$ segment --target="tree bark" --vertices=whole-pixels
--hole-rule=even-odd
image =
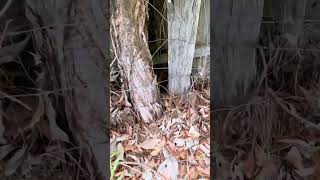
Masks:
[[[81,159],[81,164],[87,172],[83,174],[82,178],[94,180],[107,179],[108,165],[107,133],[105,130],[106,122],[107,99],[106,89],[108,74],[104,71],[107,67],[106,52],[108,48],[107,30],[105,22],[106,17],[103,11],[106,11],[104,2],[100,0],[67,0],[61,1],[49,0],[45,1],[39,0],[26,0],[26,14],[35,29],[42,27],[44,29],[34,31],[35,44],[39,54],[43,63],[44,70],[43,89],[50,91],[58,92],[46,97],[46,110],[52,114],[47,114],[48,118],[56,122],[59,126],[68,136],[72,144],[79,150],[74,155],[76,159]]]
[[[112,21],[112,33],[114,46],[114,50],[118,59],[118,63],[123,71],[122,76],[127,84],[129,89],[130,95],[133,105],[143,121],[145,122],[149,122],[153,121],[161,116],[162,108],[159,103],[159,91],[156,83],[156,79],[153,74],[149,63],[151,60],[151,54],[150,54],[147,42],[147,35],[145,21],[146,23],[148,1],[144,0],[116,0],[115,4],[116,10],[113,14]]]
[[[213,9],[212,22],[214,22],[212,26],[213,39],[212,40],[214,45],[213,52],[214,67],[213,72],[214,73],[213,102],[216,106],[221,106],[229,104],[234,98],[242,98],[248,94],[251,86],[256,75],[256,49],[257,39],[259,35],[263,11],[264,0],[213,0]]]
[[[169,92],[173,94],[179,95],[183,95],[189,90],[190,86],[190,77],[192,70],[192,66],[195,49],[196,38],[201,0],[194,0],[190,1],[180,0],[175,0],[174,3],[168,3],[167,7],[168,27],[168,56],[169,78]]]

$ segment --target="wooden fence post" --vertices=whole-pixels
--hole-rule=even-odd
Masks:
[[[247,95],[255,77],[256,73],[256,64],[255,60],[256,54],[256,42],[260,31],[260,27],[262,18],[264,1],[262,0],[214,0],[210,2],[213,3],[213,22],[211,33],[213,33],[212,39],[214,46],[213,51],[214,71],[213,102],[216,106],[229,104],[235,98],[240,98]]]

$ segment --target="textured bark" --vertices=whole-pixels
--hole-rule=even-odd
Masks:
[[[175,0],[174,3],[168,3],[167,7],[168,31],[168,56],[169,78],[169,92],[176,95],[183,95],[189,90],[190,86],[190,77],[192,70],[192,66],[195,49],[196,38],[201,0],[194,0],[190,1],[180,0]]]
[[[149,63],[151,59],[151,54],[150,54],[147,42],[147,35],[145,29],[145,25],[147,14],[147,0],[116,0],[115,4],[116,10],[113,14],[112,21],[112,33],[115,51],[117,56],[119,65],[123,71],[122,74],[130,90],[130,97],[135,108],[144,122],[150,122],[160,117],[162,109],[159,103],[159,93],[155,78],[152,73]]]
[[[108,75],[104,71],[107,66],[105,57],[105,53],[108,48],[107,32],[104,15],[103,11],[105,6],[104,2],[100,0],[67,0],[61,1],[49,0],[45,1],[39,0],[27,0],[26,10],[28,19],[32,22],[34,28],[48,27],[42,30],[34,32],[35,43],[45,67],[45,87],[49,90],[55,91],[60,90],[59,93],[49,95],[47,103],[51,105],[55,112],[54,119],[59,126],[68,136],[72,144],[80,150],[74,154],[78,160],[80,155],[82,165],[88,175],[83,174],[82,178],[89,179],[107,179],[107,171],[109,163],[107,156],[107,137],[105,129],[106,123],[106,85]],[[47,110],[50,109],[48,104]]]
[[[263,12],[263,8],[264,0],[214,0],[210,2],[213,3],[212,28],[213,53],[214,67],[213,71],[214,75],[213,98],[213,103],[218,106],[227,104],[236,98],[242,98],[248,94],[251,86],[256,74],[256,64],[255,60],[256,54],[256,44],[260,29]]]

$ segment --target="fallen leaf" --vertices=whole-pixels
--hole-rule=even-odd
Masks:
[[[210,167],[205,168],[205,169],[201,167],[198,167],[196,168],[198,172],[201,176],[207,177],[210,177]]]
[[[175,180],[177,179],[179,167],[178,166],[178,161],[170,154],[164,149],[163,152],[165,159],[159,166],[157,172],[160,174],[165,175],[171,178],[171,180]]]
[[[189,171],[186,176],[187,177],[191,178],[189,179],[192,180],[196,180],[198,178],[199,174],[197,171],[197,168],[195,167],[191,167]]]
[[[163,151],[164,146],[164,142],[162,141],[161,143],[157,145],[157,146],[150,154],[151,156],[155,156],[159,154],[159,151],[160,153],[162,149]]]
[[[122,144],[123,143],[118,143],[117,148],[117,152],[119,153],[118,156],[120,160],[124,160],[124,148]]]
[[[146,180],[153,180],[154,178],[152,172],[149,170],[148,170],[144,172],[142,176],[143,179]]]
[[[263,148],[259,146],[256,146],[255,149],[256,163],[259,167],[263,166],[263,165],[268,159],[267,154],[265,153]]]
[[[302,158],[300,153],[296,147],[291,147],[291,148],[286,157],[287,160],[298,170],[300,170],[304,168],[303,165]]]
[[[230,162],[227,161],[224,156],[223,156],[219,153],[217,153],[216,156],[216,160],[217,168],[216,173],[217,171],[217,177],[221,179],[228,179],[232,178],[230,176]]]
[[[127,128],[127,130],[129,137],[133,137],[132,136],[133,131],[132,126],[129,125]]]
[[[128,143],[124,146],[124,150],[125,152],[129,151],[133,151],[134,153],[135,149],[135,145],[133,145],[129,143]]]
[[[202,144],[198,147],[207,155],[205,156],[210,157],[210,149],[207,149],[209,148]]]
[[[309,167],[311,168],[308,168],[298,169],[294,171],[301,177],[306,177],[314,174],[315,172],[315,168],[313,167]]]
[[[299,139],[292,139],[286,138],[288,139],[281,139],[277,141],[280,142],[292,145],[296,147],[297,147],[300,152],[301,153],[307,158],[309,158],[313,155],[311,154],[320,148],[318,147],[316,148],[310,144],[303,140]]]
[[[278,174],[279,167],[278,163],[274,160],[268,160],[263,163],[263,166],[261,170],[256,179],[259,180],[267,180],[276,179],[278,177],[279,173]]]
[[[24,147],[20,149],[15,152],[15,153],[6,164],[5,166],[5,170],[4,172],[5,176],[9,176],[16,172],[17,168],[22,164],[24,154],[25,154],[27,147]]]
[[[174,141],[175,145],[179,147],[185,146],[185,140],[181,138],[176,138]]]
[[[5,157],[11,152],[15,149],[11,144],[7,144],[5,145],[1,145],[0,148],[0,160],[1,160]]]
[[[141,163],[140,162],[139,158],[133,155],[129,154],[126,155],[126,156],[132,159],[137,163]]]
[[[200,134],[197,129],[193,126],[191,126],[188,133],[191,137],[195,138],[199,138]]]
[[[255,158],[254,151],[250,151],[250,152],[247,157],[242,163],[243,163],[243,170],[245,175],[250,179],[254,176],[255,166],[256,166],[255,161],[256,163]]]
[[[231,175],[232,179],[244,180],[244,175],[242,171],[242,163],[236,162],[236,160],[237,162],[236,157],[232,163],[231,162],[232,166],[231,171]]]
[[[179,174],[182,178],[183,177],[187,174],[187,169],[185,165],[183,165],[179,167]]]
[[[125,141],[129,139],[129,135],[125,134],[117,137],[116,136],[116,141],[119,142]]]
[[[185,141],[185,145],[186,143],[185,148],[186,149],[188,149],[193,147],[197,144],[190,138],[187,138]]]
[[[152,138],[148,139],[142,143],[137,146],[141,148],[148,150],[155,149],[156,149],[157,145],[161,142],[161,139],[155,138]]]
[[[186,160],[187,158],[188,153],[187,150],[184,150],[179,152],[180,157],[182,160]]]

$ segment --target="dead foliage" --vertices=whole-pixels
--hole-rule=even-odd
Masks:
[[[187,176],[193,179],[209,179],[210,175],[210,140],[209,136],[210,130],[209,98],[210,92],[208,84],[208,80],[201,78],[198,76],[194,76],[192,89],[189,93],[182,97],[171,96],[165,93],[161,94],[161,100],[164,111],[162,117],[158,120],[150,124],[142,123],[132,110],[132,108],[127,106],[131,100],[126,100],[120,87],[117,83],[116,79],[113,83],[111,97],[111,113],[113,125],[111,129],[112,138],[110,142],[111,146],[111,152],[118,152],[118,156],[112,158],[112,165],[119,161],[119,166],[115,170],[114,177],[118,178],[122,177],[125,179],[182,179]]]
[[[311,32],[307,32],[302,38],[301,46],[306,48],[293,49],[285,48],[281,42],[276,36],[271,36],[275,39],[266,39],[269,48],[259,50],[260,54],[258,58],[261,69],[257,83],[257,93],[246,101],[246,103],[224,109],[214,110],[218,120],[218,127],[222,129],[217,133],[218,149],[218,153],[216,157],[217,179],[223,180],[232,179],[255,179],[259,180],[276,179],[318,179],[319,170],[318,165],[320,148],[319,143],[320,128],[319,123],[320,76],[319,75],[320,65],[318,60],[320,53],[315,46],[310,44],[308,40]],[[268,37],[263,35],[262,39]]]

